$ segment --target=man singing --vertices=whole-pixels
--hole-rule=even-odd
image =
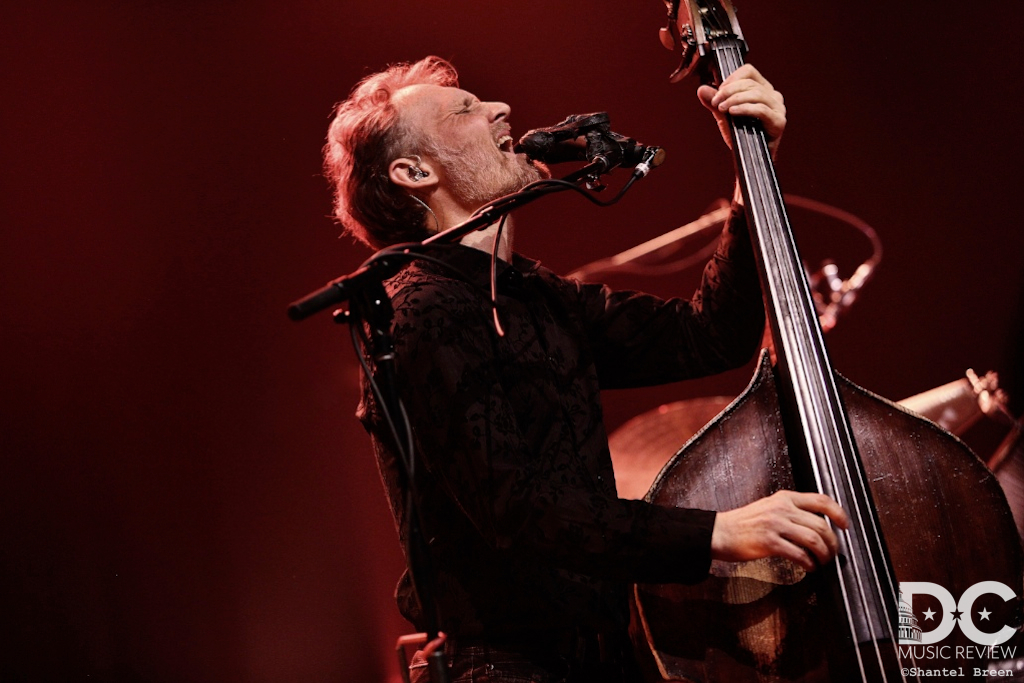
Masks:
[[[671,508],[617,498],[599,390],[652,385],[721,372],[746,363],[756,351],[764,328],[763,305],[739,199],[694,298],[667,300],[564,279],[513,251],[511,226],[506,226],[497,254],[497,307],[504,335],[497,333],[491,310],[490,253],[497,225],[430,252],[435,261],[417,261],[386,283],[395,311],[393,327],[400,394],[414,429],[423,526],[436,570],[435,591],[452,681],[638,681],[627,637],[629,583],[698,582],[707,576],[711,559],[738,561],[773,556],[787,558],[810,570],[834,557],[837,538],[825,518],[845,529],[846,514],[826,496],[785,491],[735,510],[720,512]],[[548,174],[545,168],[514,152],[507,104],[482,101],[459,87],[453,67],[439,58],[429,57],[413,64],[399,64],[364,79],[337,109],[325,145],[325,170],[334,187],[336,216],[348,232],[374,248],[425,238],[465,221],[477,209]],[[759,118],[775,148],[786,124],[783,98],[748,64],[731,75],[718,89],[702,85],[697,96],[723,125],[726,114]],[[365,386],[358,414],[371,434],[396,521],[406,512],[393,441],[373,394]],[[396,591],[401,612],[422,630],[423,615],[407,573]],[[421,657],[413,662],[413,681],[427,680]]]

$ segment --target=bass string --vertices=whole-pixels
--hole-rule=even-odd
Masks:
[[[780,227],[781,237],[759,229],[759,239],[763,249],[774,251],[775,263],[782,265],[783,278],[772,286],[782,288],[782,292],[773,292],[776,301],[795,303],[804,302],[805,306],[796,308],[804,328],[813,330],[818,321],[808,319],[806,302],[810,296],[804,273],[793,273],[793,263],[799,263],[793,238],[770,163],[766,141],[760,131],[744,130],[734,124],[734,139],[741,159],[755,160],[760,151],[763,163],[744,164],[752,215],[758,210],[763,220],[754,219],[755,224],[767,222]],[[861,534],[861,545],[868,556],[867,571],[861,566],[857,553],[849,553],[860,611],[866,614],[870,604],[880,605],[894,655],[898,659],[897,643],[892,632],[892,622],[883,592],[883,582],[895,596],[891,574],[886,571],[884,580],[878,576],[876,557],[884,549],[873,515],[863,510],[856,491],[867,491],[860,466],[852,466],[841,458],[825,458],[827,486],[835,491],[840,478],[844,480],[854,509],[849,511],[855,520],[854,533]],[[819,332],[817,349],[807,335],[790,335],[794,350],[804,358],[818,361],[804,364],[804,373],[818,375],[813,382],[804,377],[799,387],[810,400],[818,417],[829,417],[831,424],[825,426],[819,418],[817,440],[823,445],[835,440],[828,436],[845,432],[852,444],[845,419],[841,419],[824,406],[836,404],[823,389],[827,385],[832,385],[834,396],[838,396]],[[720,58],[719,69],[723,79],[744,64],[740,47],[735,42],[714,51]],[[883,680],[887,680],[883,658],[873,619],[867,618],[866,623]],[[843,577],[843,572],[839,572],[841,594],[851,621],[851,598]],[[816,459],[812,455],[812,466],[820,483],[825,484]],[[863,678],[866,674],[859,648],[854,649]],[[878,599],[872,602],[868,597],[869,588],[865,584],[873,584]],[[839,460],[842,473],[836,473],[834,460]],[[832,448],[840,453],[850,449]]]

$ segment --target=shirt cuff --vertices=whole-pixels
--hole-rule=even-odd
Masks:
[[[717,512],[713,511],[659,506],[651,506],[655,509],[649,521],[648,536],[651,552],[643,572],[644,577],[638,580],[642,583],[681,583],[690,584],[700,582],[708,576],[711,563],[711,539]]]

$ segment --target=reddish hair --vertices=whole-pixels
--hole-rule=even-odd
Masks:
[[[426,209],[401,188],[393,184],[388,177],[388,165],[396,158],[410,155],[421,141],[404,125],[392,99],[397,90],[411,85],[424,84],[458,87],[457,73],[451,64],[434,55],[412,63],[397,63],[360,81],[346,100],[336,105],[323,152],[325,173],[333,188],[335,218],[343,225],[345,232],[376,249],[399,242],[421,240],[429,234],[425,226]]]

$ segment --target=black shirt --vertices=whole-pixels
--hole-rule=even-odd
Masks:
[[[496,334],[489,294],[490,254],[463,245],[442,246],[429,253],[449,265],[418,261],[386,283],[395,311],[393,328],[401,396],[415,430],[424,527],[434,556],[442,630],[457,638],[514,638],[518,634],[583,627],[598,631],[623,630],[628,622],[628,583],[697,582],[708,574],[714,512],[669,508],[617,497],[600,402],[600,390],[658,384],[720,372],[747,362],[756,350],[764,327],[763,306],[742,213],[735,210],[716,254],[705,269],[702,285],[690,300],[666,299],[565,279],[517,254],[510,264],[499,261],[497,309],[505,335]],[[366,384],[358,414],[371,434],[396,522],[404,510],[393,449],[374,399]],[[419,628],[424,626],[407,575],[396,591],[401,612]]]

